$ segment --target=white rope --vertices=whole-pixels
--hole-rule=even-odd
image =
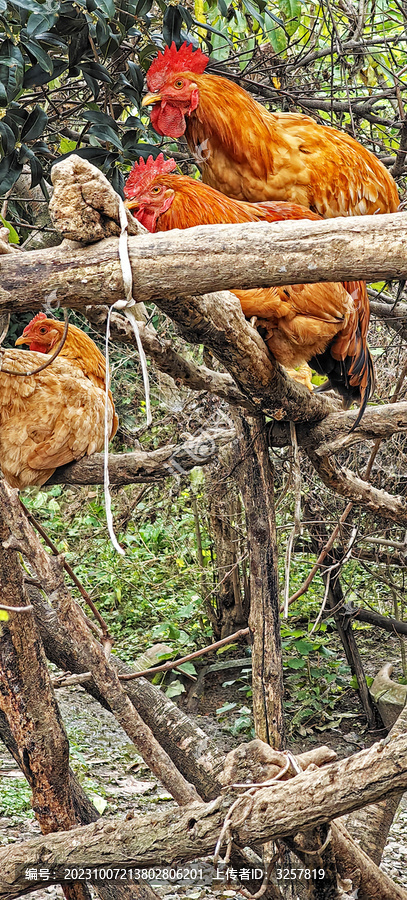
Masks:
[[[113,547],[120,555],[124,556],[125,552],[119,544],[114,531],[111,507],[111,500],[108,461],[108,449],[110,437],[109,418],[109,410],[110,400],[109,396],[110,380],[109,351],[110,324],[112,308],[110,306],[108,314],[106,326],[105,351],[106,363],[105,394],[104,442],[104,491],[106,518],[108,531]]]
[[[123,201],[119,197],[119,215],[121,230],[119,241],[119,257],[122,271],[125,299],[118,301],[109,308],[106,329],[105,351],[106,363],[105,409],[104,428],[104,488],[106,517],[108,532],[113,546],[120,555],[124,556],[125,552],[118,542],[114,530],[111,506],[111,499],[108,463],[108,448],[110,436],[109,421],[109,393],[110,383],[109,344],[111,315],[113,310],[122,311],[130,323],[135,335],[140,358],[145,395],[147,423],[148,427],[152,421],[150,399],[150,392],[147,362],[141,341],[135,309],[137,305],[132,295],[132,273],[128,250],[128,228],[127,215]]]
[[[150,389],[147,362],[140,336],[137,318],[135,314],[134,309],[137,305],[132,295],[132,273],[129,256],[128,247],[128,226],[126,209],[121,198],[119,200],[119,212],[121,231],[119,239],[119,255],[122,271],[123,280],[125,292],[125,300],[116,302],[113,308],[122,311],[132,326],[135,335],[140,358],[145,395],[147,425],[149,426],[152,422],[150,399]]]

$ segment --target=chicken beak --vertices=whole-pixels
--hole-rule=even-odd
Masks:
[[[28,341],[26,337],[25,338],[23,333],[15,342],[15,346],[20,345],[27,343],[28,343]]]
[[[161,102],[162,98],[163,97],[159,94],[154,94],[150,93],[145,95],[141,102],[141,106],[143,107],[160,102]]]
[[[130,199],[126,201],[124,201],[124,204],[125,208],[130,209],[128,210],[138,209],[140,205],[138,200],[136,199]]]

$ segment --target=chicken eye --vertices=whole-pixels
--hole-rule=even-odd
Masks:
[[[182,88],[184,84],[184,82],[182,79],[178,79],[174,84],[174,87],[178,89]]]
[[[161,190],[162,189],[158,186],[156,186],[152,188],[151,191],[152,194],[158,194]]]
[[[47,334],[47,330],[49,330],[45,327],[41,327],[39,330],[39,333],[44,335]]]

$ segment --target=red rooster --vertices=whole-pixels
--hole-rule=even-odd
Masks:
[[[10,485],[21,489],[31,485],[41,486],[50,478],[56,468],[103,449],[105,406],[105,359],[92,340],[79,329],[69,324],[67,337],[61,352],[50,365],[33,375],[23,375],[41,367],[48,358],[43,355],[60,341],[65,324],[47,318],[44,313],[39,313],[25,329],[17,344],[29,343],[30,351],[3,349],[0,353],[0,465],[3,474]],[[111,438],[117,429],[118,421],[110,394],[108,421]]]
[[[304,114],[269,112],[239,86],[220,76],[204,74],[209,58],[198,49],[194,52],[192,46],[185,43],[177,50],[174,43],[157,56],[147,73],[147,84],[150,92],[142,101],[143,106],[152,104],[151,121],[158,134],[176,138],[185,134],[189,146],[201,167],[203,181],[230,197],[255,202],[270,200],[295,202],[316,211],[323,217],[329,217],[396,212],[399,203],[396,184],[382,163],[370,152],[350,136],[331,127],[319,124]]]
[[[360,418],[374,387],[374,368],[366,343],[369,309],[364,282],[351,282],[346,287],[337,283],[308,284],[234,291],[241,303],[244,314],[249,317],[256,316],[257,324],[266,328],[266,343],[276,359],[290,370],[311,360],[317,370],[328,375],[332,384],[349,405],[356,399],[361,405]],[[161,153],[155,161],[151,155],[145,164],[142,160],[135,164],[125,184],[126,205],[151,232],[209,224],[229,224],[252,221],[280,221],[286,219],[320,219],[315,213],[294,204],[272,203],[252,204],[228,198],[208,186],[191,178],[173,173],[176,164],[174,160],[165,161]],[[308,374],[308,386],[312,388]]]

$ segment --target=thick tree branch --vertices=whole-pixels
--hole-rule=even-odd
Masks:
[[[161,298],[156,300],[157,305],[175,321],[185,339],[193,343],[204,343],[228,370],[244,394],[248,396],[258,410],[279,419],[289,418],[295,421],[319,421],[324,418],[333,410],[335,401],[311,393],[286,375],[284,370],[272,358],[258,332],[245,320],[239,302],[229,291],[185,298]]]
[[[356,475],[350,470],[341,466],[331,457],[325,456],[321,457],[314,451],[309,450],[308,454],[321,479],[325,485],[348,500],[365,506],[377,515],[390,519],[398,524],[407,526],[407,502],[404,497],[394,496],[385,491],[376,488]]]
[[[201,226],[181,231],[133,236],[128,239],[134,281],[133,292],[136,301],[158,301],[162,296],[184,298],[197,293],[295,283],[326,281],[399,279],[407,276],[407,253],[406,240],[407,212],[389,215],[337,218],[314,222],[309,220],[231,225]],[[118,239],[111,237],[85,247],[65,241],[59,247],[22,254],[6,254],[1,261],[2,288],[0,308],[12,308],[14,312],[40,308],[53,303],[82,310],[86,305],[112,304],[123,297],[122,275],[118,257]]]
[[[367,407],[362,420],[356,431],[348,433],[357,415],[357,411],[332,413],[326,418],[311,429],[301,426],[297,427],[297,437],[299,445],[305,449],[317,448],[319,457],[334,453],[338,453],[362,442],[373,441],[390,437],[394,434],[407,432],[407,401],[401,401],[395,404],[390,403],[374,407]]]
[[[231,376],[227,373],[217,372],[186,359],[175,350],[170,340],[162,338],[148,326],[140,322],[139,327],[140,335],[145,352],[161,372],[171,376],[177,386],[182,385],[192,390],[199,391],[208,391],[216,394],[231,404],[254,410],[254,406],[238,389]],[[111,335],[113,340],[131,344],[137,348],[134,332],[128,321],[122,316],[113,312],[111,318]],[[88,308],[84,311],[87,318],[104,333],[107,316],[107,307]]]
[[[171,475],[185,474],[196,466],[207,465],[219,452],[220,448],[235,438],[235,429],[222,429],[214,430],[209,428],[195,437],[179,445],[169,445],[150,452],[138,450],[129,453],[109,454],[109,473],[110,483],[115,486],[137,483],[155,483]],[[103,466],[104,455],[98,453],[72,464],[58,468],[46,484],[103,484],[104,477]]]
[[[110,820],[74,829],[64,835],[57,834],[31,840],[0,851],[0,898],[11,900],[39,884],[27,882],[26,889],[21,874],[29,865],[47,867],[63,876],[64,864],[75,857],[77,867],[109,866],[146,867],[163,863],[184,862],[212,853],[226,814],[235,797],[227,796],[208,804],[196,802],[174,812],[142,816],[114,823]],[[242,810],[236,810],[236,819],[231,822],[233,838],[236,844],[242,847],[286,837],[327,822],[343,814],[407,787],[407,734],[392,738],[388,743],[381,742],[348,758],[311,771],[306,771],[285,782],[261,789],[245,804],[246,815],[242,816]],[[406,900],[407,893],[394,885],[393,897]]]

